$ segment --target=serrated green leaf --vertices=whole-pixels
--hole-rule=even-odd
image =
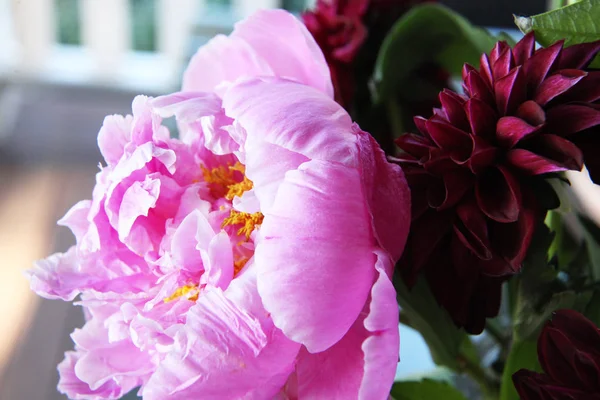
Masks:
[[[536,36],[536,39],[541,45],[546,47],[564,38],[566,47],[575,44],[600,40],[600,1],[596,0],[580,0],[582,1],[564,7],[531,17],[519,17],[515,16],[515,23],[523,33],[527,33],[533,30]],[[600,57],[597,56],[590,67],[596,68],[600,68]]]
[[[376,94],[379,101],[384,101],[401,89],[403,84],[412,71],[427,62],[434,62],[440,65],[453,74],[460,74],[464,63],[466,62],[478,65],[481,54],[490,51],[496,42],[495,38],[483,29],[471,25],[469,21],[446,7],[438,4],[425,4],[414,7],[396,22],[384,41],[377,59],[374,74],[374,79],[377,86]]]
[[[393,385],[390,395],[396,400],[414,400],[433,399],[456,400],[466,400],[466,398],[455,388],[447,383],[428,379],[415,382],[409,381],[397,382]]]
[[[512,379],[512,375],[519,370],[523,368],[535,371],[541,371],[537,355],[537,343],[536,338],[531,339],[514,343],[508,356],[506,364],[503,373],[500,394],[500,400],[519,400],[519,396],[514,387]]]
[[[469,350],[466,342],[470,340],[465,331],[457,328],[448,315],[437,303],[425,280],[421,277],[410,291],[399,275],[395,273],[394,280],[394,285],[396,289],[398,302],[402,308],[401,312],[408,321],[410,326],[419,332],[429,347],[433,361],[438,365],[445,366],[454,370],[460,370],[460,365],[458,361],[458,357],[462,350]]]

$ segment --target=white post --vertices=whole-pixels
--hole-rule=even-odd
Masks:
[[[0,71],[6,68],[7,69],[13,66],[17,55],[16,53],[17,49],[17,41],[14,29],[13,15],[11,7],[11,0],[0,0]]]
[[[157,41],[159,53],[165,57],[169,70],[179,72],[178,70],[187,55],[192,51],[189,47],[189,41],[194,24],[197,20],[197,16],[202,10],[204,6],[204,0],[157,0],[158,4],[156,18],[158,36]]]
[[[49,58],[55,41],[55,36],[54,5],[52,0],[12,0],[12,6],[16,35],[19,43],[20,63],[22,69],[26,72],[35,72],[43,68],[45,61]]]
[[[233,0],[232,2],[234,9],[234,15],[237,19],[241,19],[246,17],[252,14],[256,11],[260,9],[267,9],[278,8],[282,6],[282,0]]]
[[[82,41],[86,49],[93,57],[98,78],[105,80],[117,79],[117,73],[125,55],[130,48],[131,38],[131,31],[129,7],[129,0],[81,0],[81,11]]]

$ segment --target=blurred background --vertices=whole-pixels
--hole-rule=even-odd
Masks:
[[[96,145],[96,136],[105,114],[129,113],[132,98],[137,94],[156,95],[178,90],[183,67],[197,48],[217,33],[230,33],[234,22],[250,14],[256,9],[282,7],[298,14],[315,1],[308,0],[0,0],[0,371],[0,400],[65,400],[55,389],[58,378],[56,367],[72,344],[69,334],[84,322],[80,309],[64,302],[43,300],[34,295],[22,273],[36,260],[58,251],[65,251],[75,241],[67,229],[54,224],[76,201],[90,197],[98,164],[102,160]],[[496,27],[512,27],[512,13],[530,15],[544,11],[546,0],[494,1],[449,0],[444,2],[478,24]],[[418,374],[434,366],[418,335],[408,330],[402,334],[403,344],[401,358],[409,362],[400,364],[399,375]]]

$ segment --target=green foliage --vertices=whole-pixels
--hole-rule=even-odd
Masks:
[[[378,100],[385,101],[401,90],[405,91],[411,84],[409,77],[413,71],[424,63],[433,62],[443,67],[454,75],[460,74],[464,63],[479,64],[479,59],[482,53],[489,52],[497,40],[486,31],[470,24],[468,20],[449,9],[439,4],[424,4],[413,8],[397,21],[383,43],[375,65],[374,79],[377,86],[376,93]]]
[[[500,395],[500,400],[518,400],[519,398],[512,381],[512,375],[519,370],[523,368],[535,371],[541,371],[537,355],[537,344],[535,338],[514,343],[509,354],[503,373]]]
[[[444,382],[429,379],[425,379],[421,381],[407,381],[397,382],[393,385],[390,395],[396,400],[412,400],[433,399],[456,400],[466,400],[464,396],[455,388]]]
[[[394,285],[397,291],[397,298],[402,310],[403,319],[407,320],[408,325],[415,329],[422,335],[430,350],[433,359],[435,363],[458,371],[460,371],[465,360],[479,364],[478,356],[468,336],[465,331],[457,328],[445,311],[438,305],[425,280],[421,277],[410,291],[397,273],[394,278]]]
[[[548,46],[559,40],[565,39],[565,46],[586,42],[590,42],[600,40],[600,2],[597,0],[582,0],[573,4],[564,7],[531,17],[521,17],[515,16],[515,22],[521,31],[527,33],[533,30],[536,36],[536,40],[543,46]],[[600,68],[600,57],[596,57],[591,67]]]

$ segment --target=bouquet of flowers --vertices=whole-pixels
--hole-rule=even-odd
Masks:
[[[298,18],[282,10],[260,11],[236,25],[230,36],[218,35],[198,50],[187,67],[180,92],[154,98],[139,96],[133,100],[132,115],[106,117],[97,138],[105,163],[100,167],[91,200],[80,201],[58,223],[70,228],[78,242],[65,253],[51,255],[28,272],[32,289],[45,298],[74,301],[83,308],[87,323],[71,335],[75,345],[59,366],[58,390],[74,399],[116,399],[135,389],[143,399],[503,399],[600,399],[600,229],[577,205],[566,172],[587,169],[594,183],[600,180],[600,0],[581,0],[536,16],[514,17],[524,36],[516,42],[508,34],[493,35],[440,4],[416,0],[322,0]],[[395,382],[400,353],[399,322],[420,332],[442,373]],[[174,137],[163,123],[163,118],[174,118],[179,131]]]

